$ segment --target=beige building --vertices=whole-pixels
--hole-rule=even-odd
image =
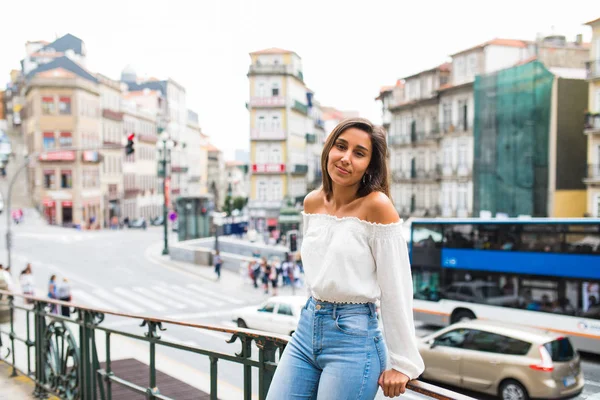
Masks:
[[[214,204],[216,210],[221,210],[224,204],[224,201],[226,197],[227,183],[225,177],[225,165],[222,151],[213,145],[209,143],[206,147],[208,163],[207,164],[208,186],[208,193],[213,195]]]
[[[164,200],[157,176],[158,165],[157,160],[157,149],[156,144],[158,140],[157,129],[157,112],[160,108],[159,104],[162,104],[160,91],[145,90],[127,93],[121,104],[123,115],[124,136],[134,133],[134,153],[124,158],[123,167],[124,195],[122,217],[127,217],[131,220],[142,217],[148,219],[162,215],[162,208]],[[144,108],[141,104],[158,104],[154,109]]]
[[[102,164],[100,180],[103,199],[104,227],[109,227],[114,220],[122,222],[123,188],[123,165],[124,151],[121,147],[113,149],[104,149],[100,151],[102,158]],[[101,108],[102,144],[106,146],[122,146],[125,137],[123,129],[123,114],[121,110],[121,104],[122,92],[121,83],[99,74],[95,75],[99,82]]]
[[[584,181],[587,186],[587,214],[594,217],[600,217],[600,18],[585,24],[592,28],[592,44],[589,59],[586,64],[587,70],[587,79],[589,83],[589,90],[588,111],[584,134],[587,135],[588,145],[587,163],[588,163],[587,173]]]
[[[35,202],[39,204],[47,221],[52,224],[90,226],[99,227],[104,219],[102,206],[103,198],[100,181],[101,158],[98,151],[72,151],[70,147],[100,147],[102,140],[102,132],[101,101],[98,80],[78,64],[66,57],[59,57],[32,70],[27,76],[27,85],[25,89],[26,105],[26,118],[23,125],[23,131],[29,153],[36,153],[37,161],[28,171],[31,192]]]

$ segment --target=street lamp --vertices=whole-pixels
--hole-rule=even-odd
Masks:
[[[171,150],[175,145],[174,141],[170,139],[168,135],[163,132],[156,144],[157,149],[162,158],[159,162],[161,167],[159,170],[159,176],[163,176],[163,217],[164,239],[164,247],[162,253],[164,255],[169,255],[168,242],[168,219],[169,195],[170,185],[167,184],[169,177],[167,165],[170,164],[170,160]]]

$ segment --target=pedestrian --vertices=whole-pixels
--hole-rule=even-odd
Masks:
[[[21,272],[20,279],[21,290],[24,295],[29,296],[35,296],[35,288],[31,265],[32,264],[28,263],[25,269]],[[25,299],[27,304],[32,304],[33,300],[29,299]]]
[[[272,269],[271,264],[267,261],[266,257],[262,257],[261,265],[262,269],[262,281],[265,295],[269,293],[269,283],[271,275]]]
[[[389,197],[386,132],[364,118],[352,118],[341,121],[328,136],[321,155],[322,186],[307,195],[304,201],[302,255],[306,286],[311,296],[303,308],[297,328],[280,360],[266,400],[311,398],[322,399],[346,399],[373,400],[380,385],[386,397],[394,397],[404,393],[409,380],[417,378],[424,371],[424,364],[418,350],[412,310],[413,289],[407,247],[399,217]],[[384,332],[378,325],[376,303],[380,299]],[[387,352],[391,363],[387,367]]]
[[[214,255],[213,260],[216,276],[217,274],[217,281],[219,281],[221,277],[221,269],[223,261],[220,255],[220,251],[216,249],[215,253],[215,257]]]
[[[0,264],[0,276],[4,281],[6,284],[8,291],[15,293],[17,288],[15,287],[14,282],[11,275],[9,266],[5,268],[4,268],[2,264]]]
[[[256,289],[257,288],[259,287],[257,282],[260,277],[261,271],[261,265],[262,265],[259,259],[255,259],[252,265],[252,273],[253,285]]]
[[[67,278],[65,277],[62,282],[58,287],[58,292],[57,296],[59,300],[66,302],[70,302],[72,301],[70,284]],[[62,305],[61,308],[61,315],[66,317],[70,317],[70,307]]]
[[[50,278],[48,285],[48,298],[55,300],[57,299],[57,290],[56,279],[56,275],[53,274]],[[56,314],[57,312],[57,306],[54,304],[52,304],[51,309],[51,313]]]
[[[280,264],[278,258],[276,258],[272,261],[271,266],[271,271],[269,279],[270,277],[271,286],[273,290],[273,295],[276,296],[278,295],[278,286],[279,274],[277,266]]]

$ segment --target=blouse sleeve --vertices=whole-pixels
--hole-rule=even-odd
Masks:
[[[424,371],[424,363],[418,349],[413,316],[413,289],[411,272],[406,241],[402,235],[401,224],[389,225],[375,225],[376,230],[371,239],[371,249],[376,264],[377,278],[381,293],[381,309],[385,339],[388,347],[392,368],[405,374],[411,379],[417,378]]]

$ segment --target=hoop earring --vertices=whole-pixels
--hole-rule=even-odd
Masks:
[[[370,174],[366,173],[365,173],[362,178],[362,183],[365,184],[369,183],[371,179],[371,178]]]

